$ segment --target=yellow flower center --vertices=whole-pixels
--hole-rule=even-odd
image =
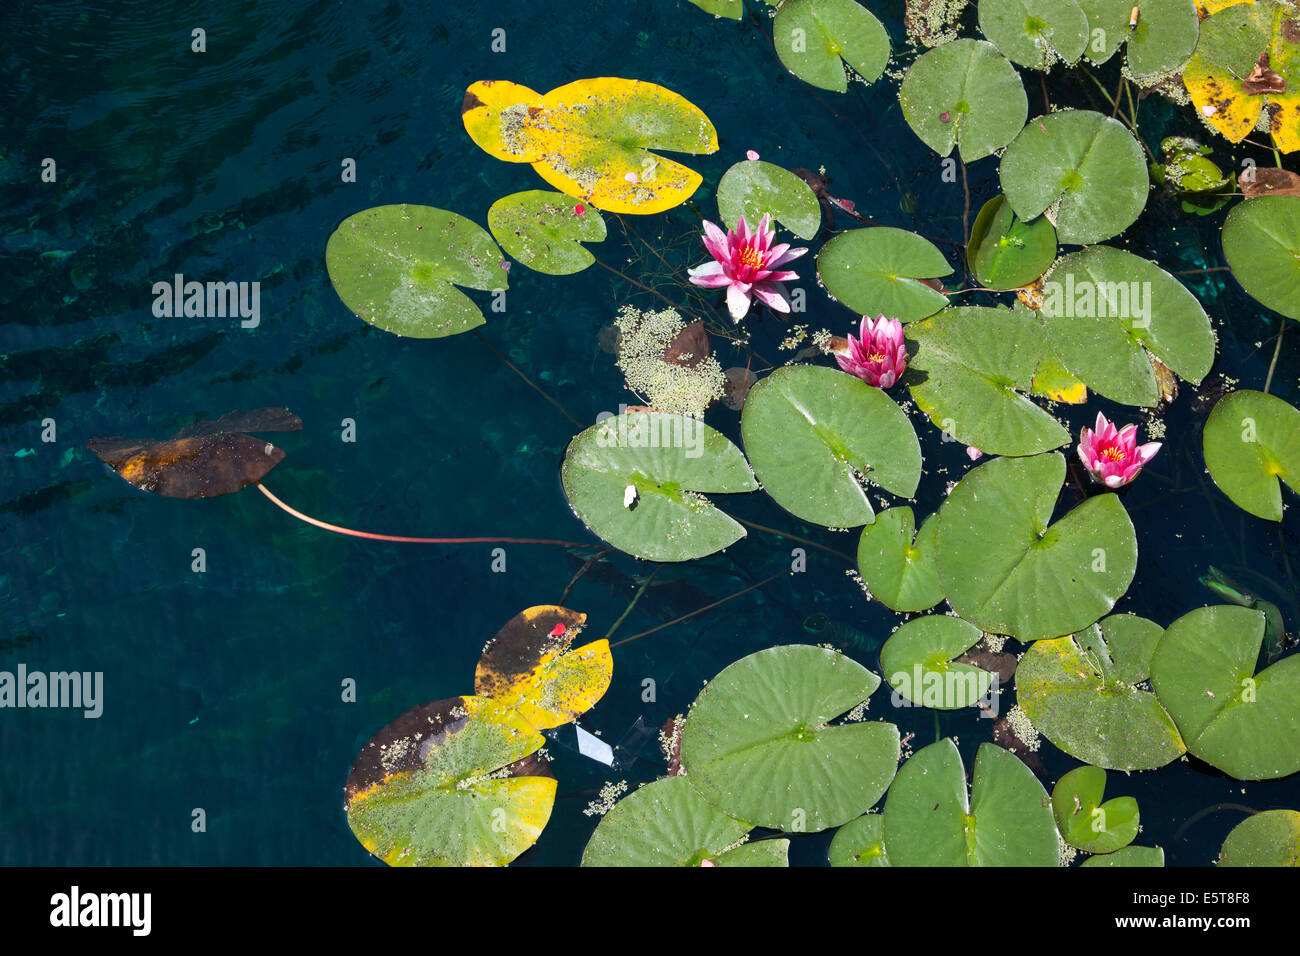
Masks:
[[[873,362],[884,362],[886,358],[885,353],[878,351],[869,354],[868,361]]]
[[[740,264],[756,269],[762,268],[763,263],[763,257],[760,251],[755,248],[750,246],[746,246],[741,251],[739,257]]]
[[[1114,446],[1103,449],[1102,456],[1112,462],[1123,462],[1127,456],[1122,449]]]

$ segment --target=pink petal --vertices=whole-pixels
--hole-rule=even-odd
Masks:
[[[754,285],[752,290],[755,297],[776,311],[784,313],[790,312],[790,306],[782,288],[776,283],[759,283]]]
[[[749,149],[746,153],[747,159],[751,161],[757,161],[760,157],[758,153],[754,149]]]
[[[732,282],[728,288],[727,297],[727,303],[729,312],[734,321],[738,322],[745,317],[750,308],[751,302],[751,294],[749,286],[743,283]]]

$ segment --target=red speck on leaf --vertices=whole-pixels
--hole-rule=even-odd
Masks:
[[[563,623],[557,623],[550,632],[548,636],[555,637],[563,636],[567,631],[567,626]]]
[[[574,208],[574,213],[577,215],[582,215],[586,212],[586,207],[582,204],[577,204]]]

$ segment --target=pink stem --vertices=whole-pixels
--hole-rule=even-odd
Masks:
[[[270,492],[265,486],[259,482],[255,485],[273,504],[294,517],[316,527],[332,532],[365,539],[404,543],[445,544],[490,543],[539,544],[584,548],[597,548],[595,544],[552,539],[501,537],[421,537],[399,536],[365,532],[331,524],[309,516],[291,507]]]

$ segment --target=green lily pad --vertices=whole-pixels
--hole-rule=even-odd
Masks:
[[[817,256],[817,272],[831,295],[855,312],[871,316],[883,314],[905,323],[934,314],[947,304],[947,297],[919,280],[947,276],[953,271],[943,254],[929,241],[913,233],[891,227],[870,227],[843,232],[826,242]]]
[[[1129,614],[1113,615],[1071,636],[1036,642],[1022,658],[1016,676],[1017,700],[1035,727],[1053,744],[1077,759],[1102,768],[1127,771],[1159,768],[1180,757],[1186,749],[1174,721],[1153,693],[1138,686],[1149,678],[1151,656],[1164,631],[1156,623]]]
[[[744,867],[748,868],[767,867],[788,867],[789,839],[769,838],[743,844],[725,852],[714,859],[715,867]]]
[[[943,598],[934,559],[934,544],[938,519],[933,515],[923,524],[919,534],[915,533],[913,511],[908,505],[888,509],[878,514],[874,523],[865,526],[859,542],[857,555],[859,569],[864,581],[874,597],[892,610],[900,612],[922,611],[932,607]]]
[[[700,866],[706,860],[720,866],[724,856],[741,846],[752,826],[724,814],[703,800],[682,776],[670,776],[647,784],[620,800],[601,820],[586,847],[581,862],[582,866]],[[761,865],[786,865],[782,862]]]
[[[972,706],[987,694],[996,676],[983,669],[954,660],[981,640],[983,634],[980,629],[958,618],[945,615],[930,615],[909,620],[891,635],[881,650],[880,667],[886,681],[904,698],[919,706],[935,709],[953,710]]]
[[[1149,187],[1149,175],[1140,146],[1122,123],[1094,111],[1064,110],[1031,120],[1004,152],[999,171],[1004,192],[1017,216],[1027,220],[1045,214],[1055,226],[1061,244],[1091,244],[1115,236],[1135,221],[1145,206]]]
[[[1088,498],[1055,524],[1048,525],[1065,475],[1065,461],[1059,453],[1020,459],[998,458],[977,467],[963,477],[940,508],[937,567],[949,603],[961,617],[991,633],[1007,634],[1026,641],[1052,637],[1088,626],[1110,610],[1131,582],[1136,568],[1137,546],[1133,526],[1117,496],[1107,493]]]
[[[874,520],[874,513],[863,487],[863,480],[901,497],[914,495],[921,473],[921,451],[912,424],[900,407],[885,392],[837,369],[814,366],[781,367],[752,388],[743,409],[741,427],[744,445],[761,485],[779,504],[801,519],[831,527],[854,528]]]
[[[689,2],[706,12],[718,17],[739,20],[744,12],[743,0],[689,0]]]
[[[1054,417],[1022,394],[1033,389],[1035,373],[1048,351],[1046,336],[1041,326],[1019,304],[1016,309],[977,307],[950,307],[933,318],[907,326],[907,339],[916,346],[906,378],[912,397],[931,421],[958,440],[990,454],[1033,455],[1068,443],[1070,435]]]
[[[1043,216],[1025,222],[1017,217],[1004,196],[996,196],[983,206],[972,227],[967,249],[967,262],[976,279],[988,289],[1009,290],[1029,285],[1042,276],[1055,260],[1057,250],[1056,233],[1050,222]]]
[[[1165,865],[1163,848],[1157,847],[1135,846],[1131,845],[1122,848],[1112,853],[1093,856],[1084,861],[1080,866],[1087,867],[1161,867]]]
[[[1283,505],[1279,479],[1295,491],[1300,491],[1300,411],[1277,397],[1258,391],[1243,390],[1229,393],[1217,403],[1207,421],[1203,436],[1204,457],[1210,474],[1215,483],[1238,507],[1258,517],[1274,521],[1282,521]]]
[[[1244,201],[1233,208],[1226,217],[1222,231],[1223,252],[1233,273],[1247,293],[1268,308],[1292,319],[1300,320],[1300,196],[1263,196]]]
[[[751,228],[759,223],[764,213],[768,213],[793,233],[807,241],[815,238],[821,226],[821,207],[816,195],[805,181],[782,167],[759,160],[745,160],[734,165],[724,173],[717,187],[717,201],[720,216],[728,226],[734,228],[742,214]]]
[[[988,42],[963,37],[925,52],[911,65],[899,89],[899,100],[906,122],[923,142],[941,156],[948,156],[957,145],[963,162],[969,163],[990,155],[1007,145],[1023,127],[1029,112],[1027,98],[1021,78],[1011,63]]]
[[[1194,0],[1145,0],[1141,3],[1139,20],[1135,30],[1128,29],[1133,3],[1129,0],[1078,0],[1088,18],[1091,38],[1085,56],[1095,64],[1105,63],[1126,43],[1129,70],[1140,83],[1158,80],[1177,72],[1186,64],[1196,47],[1200,32],[1200,23]]]
[[[535,271],[552,275],[567,275],[583,271],[595,261],[594,256],[579,243],[602,241],[606,235],[606,226],[598,211],[582,205],[583,213],[576,212],[580,205],[562,193],[538,190],[514,193],[497,200],[488,211],[488,223],[493,235],[509,255]]]
[[[535,842],[550,817],[556,790],[555,778],[536,774],[546,764],[529,758],[546,740],[511,709],[498,707],[485,698],[457,697],[412,708],[377,733],[358,756],[345,786],[345,806],[349,827],[368,850],[392,866],[430,866],[506,865]]]
[[[786,0],[779,8],[773,24],[773,40],[779,58],[789,71],[812,86],[839,92],[847,91],[846,65],[870,84],[881,76],[890,57],[890,40],[885,28],[871,12],[853,0]]]
[[[1191,753],[1237,779],[1256,780],[1283,777],[1300,770],[1300,656],[1287,656],[1257,674],[1255,670],[1264,636],[1265,614],[1255,609],[1225,605],[1194,609],[1169,626],[1152,660],[1151,678],[1156,694],[1175,721]]]
[[[1199,384],[1214,362],[1216,343],[1210,320],[1195,296],[1174,277],[1147,260],[1111,247],[1095,246],[1061,257],[1045,278],[1041,315],[1052,349],[1068,370],[1091,388],[1114,401],[1132,405],[1155,406],[1160,399],[1160,390],[1148,351],[1180,377]]]
[[[750,492],[758,487],[742,452],[721,433],[688,416],[653,412],[629,412],[608,419],[583,431],[570,443],[561,472],[563,488],[573,510],[592,532],[623,552],[658,561],[686,561],[719,551],[745,535],[743,527],[715,507],[704,494]]]
[[[1217,865],[1225,867],[1300,867],[1300,812],[1287,809],[1275,809],[1254,814],[1235,827],[1229,834],[1222,846]]]
[[[1058,838],[1048,795],[1029,768],[1015,755],[990,743],[979,745],[969,799],[961,756],[950,737],[921,749],[901,766],[885,800],[883,833],[892,866],[1058,866]]]
[[[980,29],[1008,59],[1020,65],[1045,71],[1059,60],[1072,64],[1082,56],[1089,38],[1087,17],[1076,0],[981,0],[978,9]]]
[[[1053,811],[1059,832],[1069,845],[1093,854],[1112,853],[1132,843],[1138,832],[1140,816],[1137,801],[1131,797],[1118,797],[1102,802],[1106,783],[1106,771],[1097,767],[1085,766],[1069,771],[1057,783],[1052,792]]]
[[[828,852],[830,865],[834,867],[886,867],[890,865],[883,841],[883,817],[877,813],[869,813],[851,821],[838,829],[831,841]]]
[[[494,291],[508,288],[501,252],[488,233],[472,221],[448,211],[420,205],[401,204],[373,207],[344,219],[326,243],[326,265],[333,286],[345,305],[365,321],[396,335],[431,339],[456,334],[485,324],[480,308],[455,286]]]
[[[899,755],[898,727],[884,722],[849,723],[831,726],[830,721],[866,700],[880,684],[879,677],[837,651],[805,645],[769,647],[729,665],[706,686],[692,706],[682,732],[681,753],[686,779],[707,801],[724,812],[783,832],[816,831],[841,825],[865,812],[882,796],[894,776]]]

